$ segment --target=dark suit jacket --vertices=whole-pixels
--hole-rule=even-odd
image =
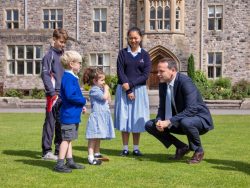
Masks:
[[[178,124],[178,122],[184,118],[188,117],[192,117],[196,116],[200,117],[205,129],[209,130],[213,129],[213,123],[212,118],[210,112],[207,107],[202,98],[200,93],[195,85],[189,77],[185,75],[178,72],[175,79],[174,86],[174,97],[176,106],[177,114],[173,106],[172,107],[172,111],[173,117],[169,120],[174,124]],[[165,105],[167,85],[166,83],[160,83],[159,86],[159,98],[160,96],[157,118],[155,119],[159,119],[164,120],[165,118]]]

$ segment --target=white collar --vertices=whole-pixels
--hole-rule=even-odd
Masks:
[[[80,78],[75,74],[74,73],[72,70],[65,69],[65,72],[72,74],[72,75],[78,79]]]
[[[169,84],[170,85],[173,87],[174,87],[174,84],[176,77],[174,77]]]
[[[139,53],[141,53],[141,47],[139,45],[139,49],[138,47],[137,51],[133,52],[132,51],[130,46],[128,44],[127,51],[133,55],[134,57]]]

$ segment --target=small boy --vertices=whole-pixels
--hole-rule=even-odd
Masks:
[[[62,141],[60,146],[59,155],[56,166],[54,168],[55,171],[68,173],[72,171],[71,169],[83,169],[84,166],[75,163],[73,159],[72,150],[72,140],[78,139],[78,127],[81,120],[81,113],[86,111],[86,108],[84,107],[86,100],[83,96],[79,85],[77,73],[79,73],[81,66],[82,58],[80,54],[75,51],[66,51],[60,59],[62,64],[65,69],[64,74],[62,78],[60,94],[61,95],[62,105],[60,109],[60,117],[62,136]],[[63,163],[66,156],[66,164]]]
[[[59,110],[61,103],[60,97],[59,95],[62,77],[64,70],[60,62],[60,58],[63,53],[63,50],[68,39],[68,33],[63,29],[55,29],[53,33],[53,40],[54,44],[49,50],[43,58],[42,63],[42,71],[41,76],[44,84],[46,95],[47,104],[46,105],[46,112],[42,135],[42,159],[47,160],[57,160],[57,156],[59,152],[59,149],[61,141],[61,133],[59,115]],[[55,143],[55,154],[52,153],[52,142],[55,131],[54,145]]]

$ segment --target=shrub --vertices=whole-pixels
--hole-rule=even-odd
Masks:
[[[232,98],[235,99],[240,99],[248,97],[250,97],[250,82],[247,81],[243,79],[239,81],[240,82],[235,83],[233,87],[232,88],[233,95]]]
[[[105,79],[105,83],[108,84],[111,90],[111,94],[114,95],[116,91],[118,79],[119,78],[115,75],[106,75]]]
[[[194,60],[193,54],[192,53],[188,59],[188,62],[187,73],[189,77],[190,77],[193,81],[195,77],[195,73]]]
[[[84,91],[89,91],[91,87],[92,86],[87,85],[89,84],[84,84],[83,87]]]
[[[204,73],[205,72],[203,72],[199,70],[197,71],[195,71],[194,78],[194,80],[193,80],[195,84],[197,84],[195,83],[205,86],[203,87],[208,87],[209,86],[209,82],[207,78]]]
[[[38,99],[42,99],[45,98],[45,94],[44,90],[38,90],[37,88],[33,88],[35,89],[32,89],[32,93],[31,94],[32,98]]]
[[[11,90],[7,90],[5,94],[6,97],[16,97],[23,98],[24,96],[23,92],[19,90],[13,89],[9,89]]]
[[[224,88],[231,89],[232,83],[231,85],[231,80],[228,78],[224,78],[220,77],[220,78],[214,81],[214,85],[215,87],[219,87]]]

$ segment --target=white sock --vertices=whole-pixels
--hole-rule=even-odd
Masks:
[[[135,150],[139,150],[139,145],[134,145],[133,148]]]
[[[102,154],[99,152],[98,152],[94,154],[94,156],[98,156]]]
[[[91,164],[92,163],[94,159],[94,155],[88,155],[88,160]]]
[[[128,152],[128,145],[123,145],[123,150],[127,150]]]

